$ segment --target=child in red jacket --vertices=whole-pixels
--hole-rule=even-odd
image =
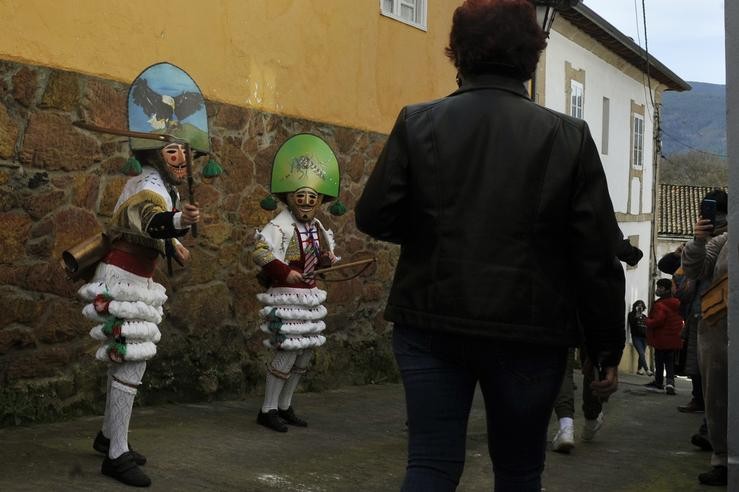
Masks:
[[[671,290],[672,285],[670,280],[663,278],[656,281],[656,294],[659,298],[654,303],[646,320],[647,330],[647,343],[655,349],[655,380],[645,385],[648,389],[656,391],[665,390],[666,394],[675,395],[674,378],[675,374],[674,363],[675,354],[682,348],[682,340],[680,336],[683,324],[683,320],[680,311],[680,300],[672,296]],[[665,384],[663,388],[663,380],[665,368],[667,373]]]

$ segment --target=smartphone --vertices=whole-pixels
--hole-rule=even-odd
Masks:
[[[702,199],[700,206],[700,215],[702,219],[706,219],[710,220],[712,225],[715,227],[716,210],[717,204],[716,200],[710,199]]]

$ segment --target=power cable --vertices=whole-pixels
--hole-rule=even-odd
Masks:
[[[689,144],[685,143],[678,138],[663,130],[661,130],[661,133],[668,137],[675,142],[683,146],[700,153],[717,157],[725,158],[729,157],[725,154],[720,154],[707,151],[697,148]]]

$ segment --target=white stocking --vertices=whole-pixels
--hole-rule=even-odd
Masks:
[[[106,399],[106,403],[104,417],[102,427],[102,433],[104,437],[109,438],[110,434],[110,400],[112,377],[112,368],[109,368],[107,374]]]
[[[277,351],[272,361],[269,365],[266,380],[264,401],[262,407],[262,412],[265,413],[271,410],[277,409],[278,403],[278,399],[285,384],[288,376],[297,358],[297,353],[294,351]],[[269,370],[274,370],[274,373]]]
[[[279,395],[279,409],[286,410],[291,406],[291,400],[294,392],[299,382],[301,377],[307,369],[313,352],[312,350],[304,350],[297,358],[294,364],[293,369],[288,380],[285,383]]]
[[[128,432],[130,419],[135,396],[137,392],[136,388],[140,383],[146,368],[146,362],[126,362],[112,366],[112,377],[111,387],[108,399],[110,407],[109,412],[109,430],[110,446],[108,454],[110,459],[115,459],[129,450],[128,445]]]

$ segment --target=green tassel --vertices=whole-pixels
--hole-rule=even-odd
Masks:
[[[223,169],[215,160],[209,159],[207,163],[204,167],[202,173],[205,178],[210,178],[218,176],[223,173]]]
[[[122,320],[115,317],[110,317],[104,324],[102,328],[102,332],[107,336],[111,336],[115,327],[122,325]]]
[[[348,211],[343,203],[341,203],[338,199],[330,206],[329,211],[330,213],[335,216],[339,216],[343,215]]]
[[[126,175],[131,176],[136,176],[142,173],[142,167],[140,163],[136,158],[132,156],[126,162],[122,168],[122,172]]]
[[[126,360],[125,359],[127,348],[125,343],[115,342],[117,343],[113,343],[108,346],[108,351],[114,351],[118,353],[122,359]]]
[[[260,201],[260,206],[265,210],[275,210],[277,207],[277,202],[273,195],[271,194],[266,197]]]

